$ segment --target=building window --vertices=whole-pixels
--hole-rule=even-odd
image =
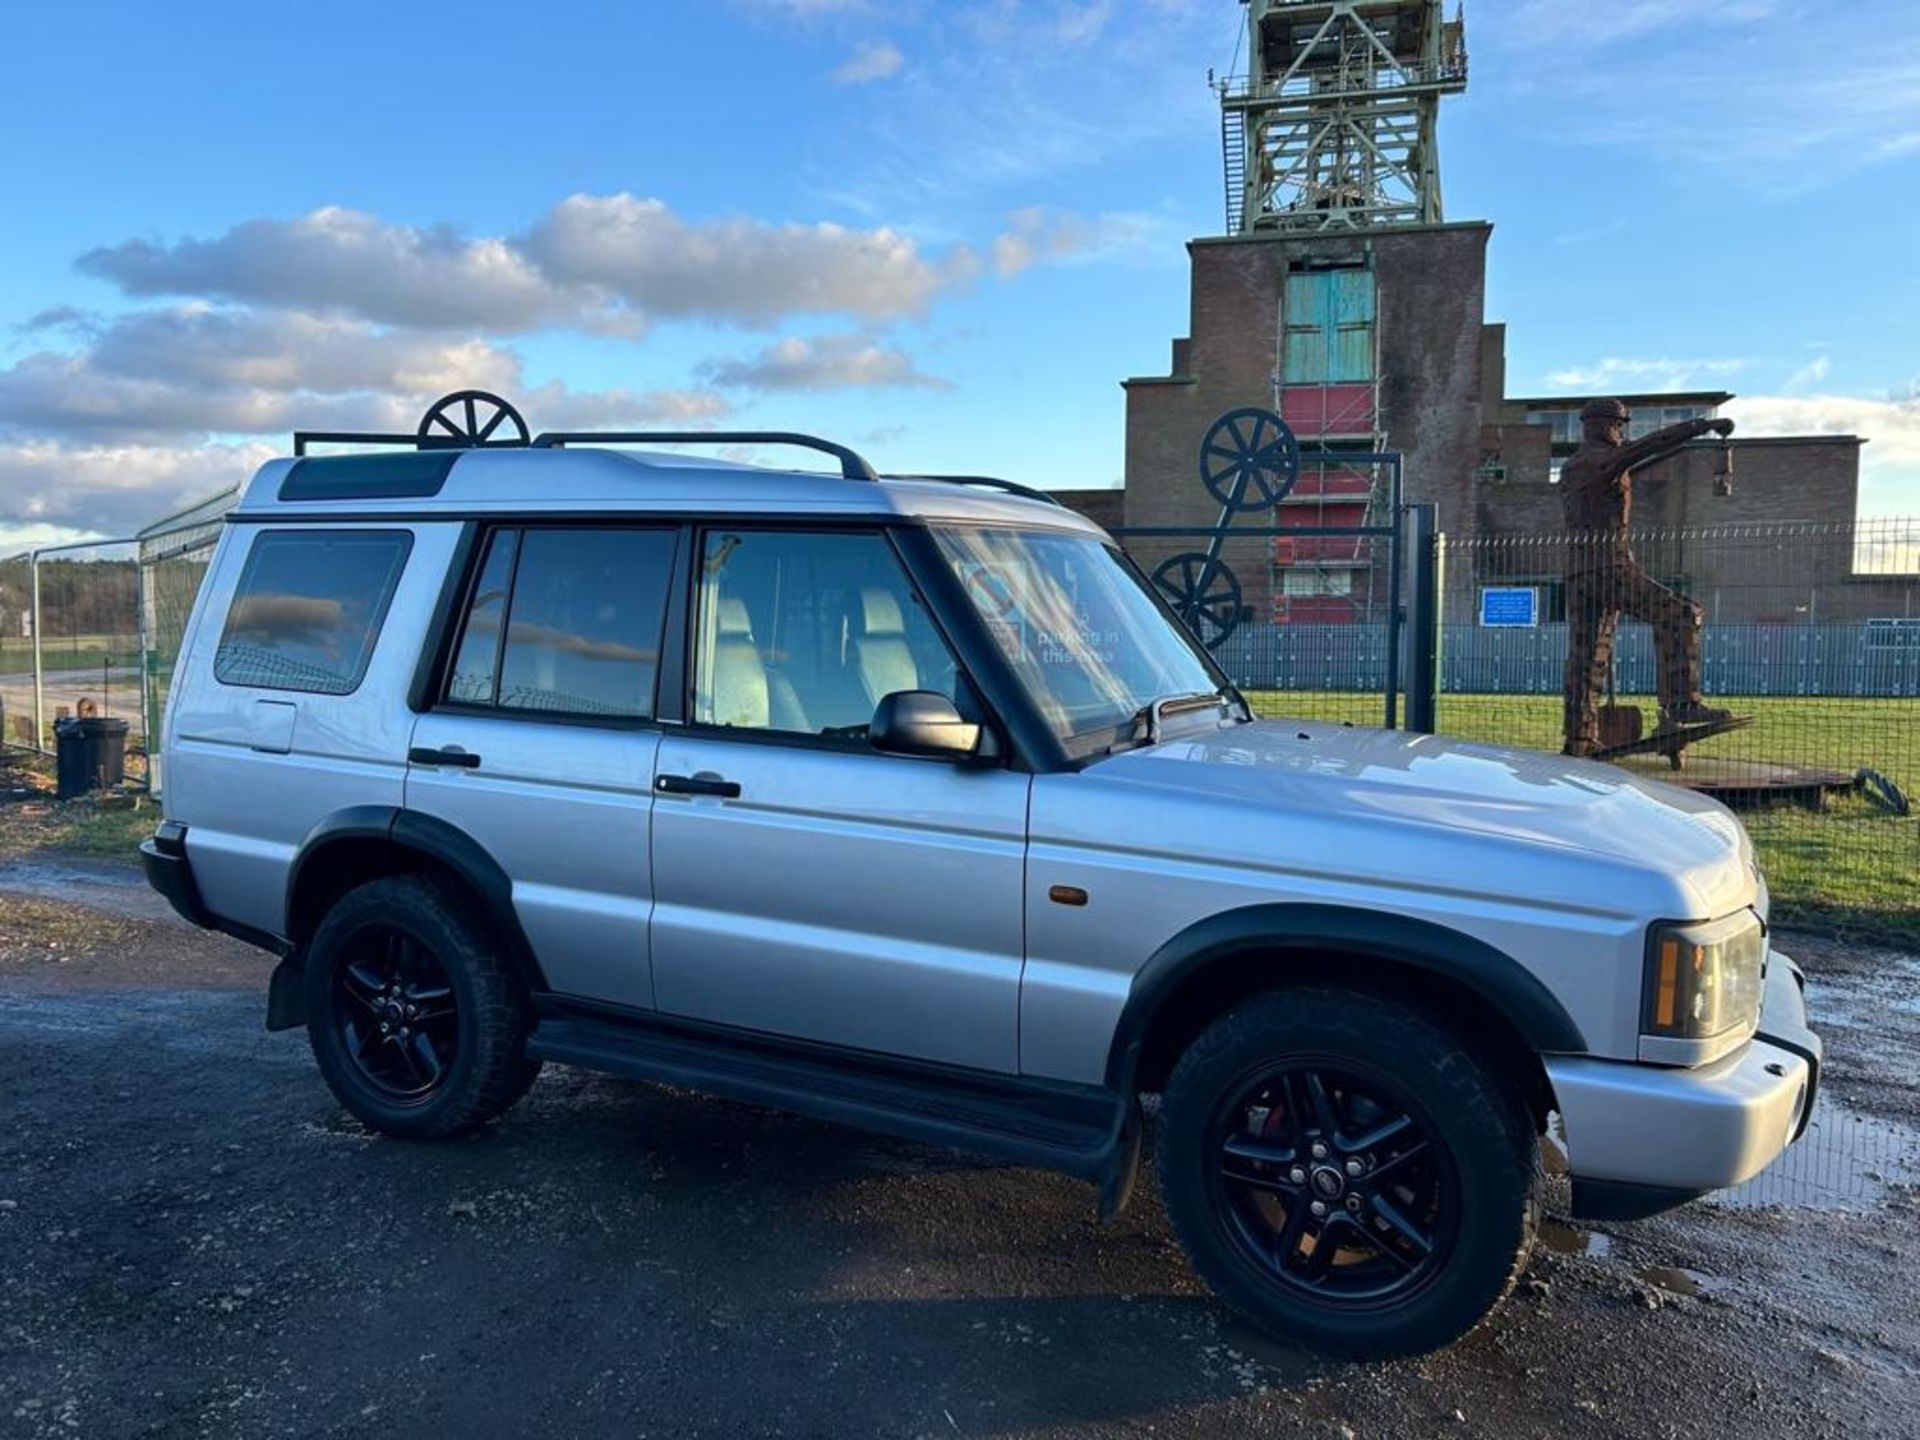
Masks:
[[[1558,444],[1571,444],[1579,442],[1582,437],[1582,427],[1578,412],[1570,410],[1527,411],[1526,421],[1530,425],[1544,425],[1549,428],[1551,442]]]
[[[1374,377],[1375,284],[1372,271],[1362,268],[1345,268],[1293,271],[1287,277],[1284,317],[1284,383],[1291,385],[1371,383]]]
[[[387,608],[411,548],[412,536],[405,531],[320,531],[303,529],[265,532],[256,537],[232,601],[214,659],[215,679],[226,685],[342,696],[356,690],[365,672]]]
[[[1325,570],[1290,568],[1283,573],[1283,593],[1290,598],[1348,597],[1353,592],[1353,572],[1346,570]]]

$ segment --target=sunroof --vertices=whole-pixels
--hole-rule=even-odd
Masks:
[[[280,501],[310,501],[421,498],[439,495],[451,469],[465,451],[457,449],[304,458],[296,462],[283,479],[277,495]]]

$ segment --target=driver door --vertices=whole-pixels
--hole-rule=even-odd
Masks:
[[[1009,1073],[1017,1069],[1017,1012],[1023,949],[1022,905],[1028,778],[1002,767],[879,754],[864,730],[883,694],[916,689],[946,693],[971,720],[980,709],[884,530],[711,528],[700,536],[691,640],[688,724],[663,738],[655,777],[653,958],[656,1002],[663,1013],[840,1046]]]

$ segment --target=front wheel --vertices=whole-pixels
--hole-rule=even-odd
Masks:
[[[351,891],[334,904],[318,928],[304,961],[309,1040],[324,1077],[340,1102],[368,1127],[401,1138],[440,1139],[474,1129],[508,1109],[528,1089],[541,1067],[524,1053],[531,1018],[528,1000],[497,945],[454,889],[429,877],[408,875],[377,879]]]
[[[1525,1112],[1460,1038],[1422,1012],[1373,995],[1316,988],[1273,992],[1244,1003],[1206,1029],[1179,1061],[1165,1089],[1158,1164],[1167,1210],[1196,1268],[1220,1295],[1273,1337],[1356,1358],[1383,1358],[1437,1349],[1471,1330],[1511,1288],[1530,1252],[1537,1210],[1537,1141]]]

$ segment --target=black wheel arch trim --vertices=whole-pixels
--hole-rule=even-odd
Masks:
[[[1404,966],[1467,985],[1486,999],[1538,1053],[1584,1053],[1589,1047],[1577,1025],[1543,983],[1512,957],[1485,942],[1427,920],[1358,908],[1315,904],[1277,903],[1238,908],[1201,919],[1163,944],[1136,974],[1110,1046],[1106,1082],[1123,1093],[1130,1092],[1140,1056],[1159,1009],[1190,979],[1210,966],[1233,963],[1254,949],[1277,957],[1334,949]]]
[[[295,934],[296,903],[314,863],[324,863],[334,847],[357,840],[374,840],[416,852],[448,870],[477,896],[493,932],[504,938],[530,992],[543,991],[548,987],[513,903],[511,878],[485,847],[461,829],[433,815],[401,807],[368,805],[345,808],[325,818],[304,837],[288,876],[285,913],[291,941],[302,953],[310,935]]]

